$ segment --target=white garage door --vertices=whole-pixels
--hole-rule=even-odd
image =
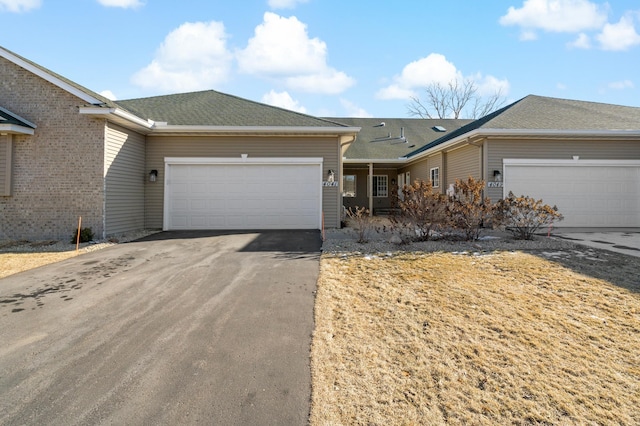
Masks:
[[[550,205],[556,205],[565,218],[558,226],[567,227],[640,227],[640,161],[588,160],[512,160],[504,159],[504,195],[511,191],[516,195],[526,195],[539,199]]]
[[[184,159],[166,159],[165,198],[165,212],[164,229],[169,230],[187,230],[206,229],[219,230],[280,229],[319,229],[321,220],[322,159],[247,159],[242,163],[229,163],[228,159],[200,160],[196,164]]]

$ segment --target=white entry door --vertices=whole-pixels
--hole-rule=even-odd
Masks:
[[[322,159],[248,159],[241,163],[227,163],[228,159],[191,159],[166,159],[165,200],[165,210],[164,229],[169,230],[188,230],[205,229],[218,230],[283,229],[319,229],[321,221],[322,189]]]

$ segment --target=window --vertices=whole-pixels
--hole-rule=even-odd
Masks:
[[[343,175],[343,197],[356,197],[356,175]]]
[[[373,175],[373,191],[372,193],[373,197],[388,197],[388,175]]]
[[[430,169],[430,179],[433,187],[436,188],[440,186],[439,167],[435,167]]]

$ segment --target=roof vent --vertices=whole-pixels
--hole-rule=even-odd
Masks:
[[[446,130],[447,129],[442,126],[439,125],[433,126],[432,129],[438,132],[445,132]]]

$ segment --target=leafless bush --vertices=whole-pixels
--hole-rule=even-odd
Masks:
[[[563,215],[559,213],[557,207],[544,204],[542,200],[538,200],[524,195],[517,197],[510,191],[507,197],[501,200],[496,203],[495,221],[502,227],[513,235],[517,239],[531,240],[536,232],[543,226],[551,226],[555,222],[563,220]]]
[[[358,238],[357,242],[362,243],[368,242],[369,236],[374,227],[374,226],[370,212],[367,208],[355,206],[356,207],[351,207],[346,210],[346,214],[348,218],[352,220],[356,224],[358,233]]]
[[[413,184],[404,186],[402,190],[403,198],[397,201],[400,213],[390,217],[393,227],[397,229],[408,239],[422,241],[426,241],[432,238],[434,233],[444,221],[445,215],[446,200],[444,196],[434,191],[432,183],[419,180],[416,180]]]
[[[452,195],[448,196],[446,207],[447,224],[454,229],[462,231],[467,240],[475,240],[479,238],[484,222],[490,219],[492,215],[494,207],[488,198],[483,198],[482,194],[484,189],[485,182],[482,180],[477,180],[470,176],[466,181],[458,179],[454,185]]]

